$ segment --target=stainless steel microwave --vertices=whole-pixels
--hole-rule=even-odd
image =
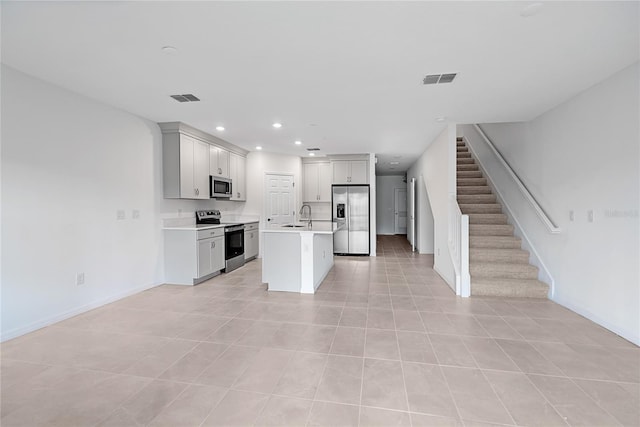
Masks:
[[[214,176],[210,176],[210,198],[230,198],[232,195],[232,180],[228,178]]]

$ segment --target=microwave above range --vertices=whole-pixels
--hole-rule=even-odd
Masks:
[[[221,177],[215,176],[210,176],[210,198],[230,198],[232,195],[232,180],[228,178]]]

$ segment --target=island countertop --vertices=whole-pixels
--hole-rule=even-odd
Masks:
[[[315,221],[310,228],[306,222],[294,223],[295,227],[279,224],[269,225],[260,231],[264,233],[283,233],[326,234],[332,234],[339,229],[336,222],[320,221]]]

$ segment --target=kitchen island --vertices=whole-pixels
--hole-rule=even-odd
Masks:
[[[300,223],[285,225],[273,225],[261,230],[263,243],[262,260],[262,281],[268,284],[268,291],[283,291],[313,294],[319,286],[333,266],[333,234],[337,229],[337,224],[330,222],[322,222],[318,221],[309,226],[305,223]]]

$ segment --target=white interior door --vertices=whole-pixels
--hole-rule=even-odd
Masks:
[[[293,182],[293,175],[279,174],[271,174],[267,173],[265,179],[265,217],[268,224],[286,224],[294,222],[295,212],[294,187]]]
[[[396,188],[395,191],[395,234],[407,234],[407,193],[406,189]]]

